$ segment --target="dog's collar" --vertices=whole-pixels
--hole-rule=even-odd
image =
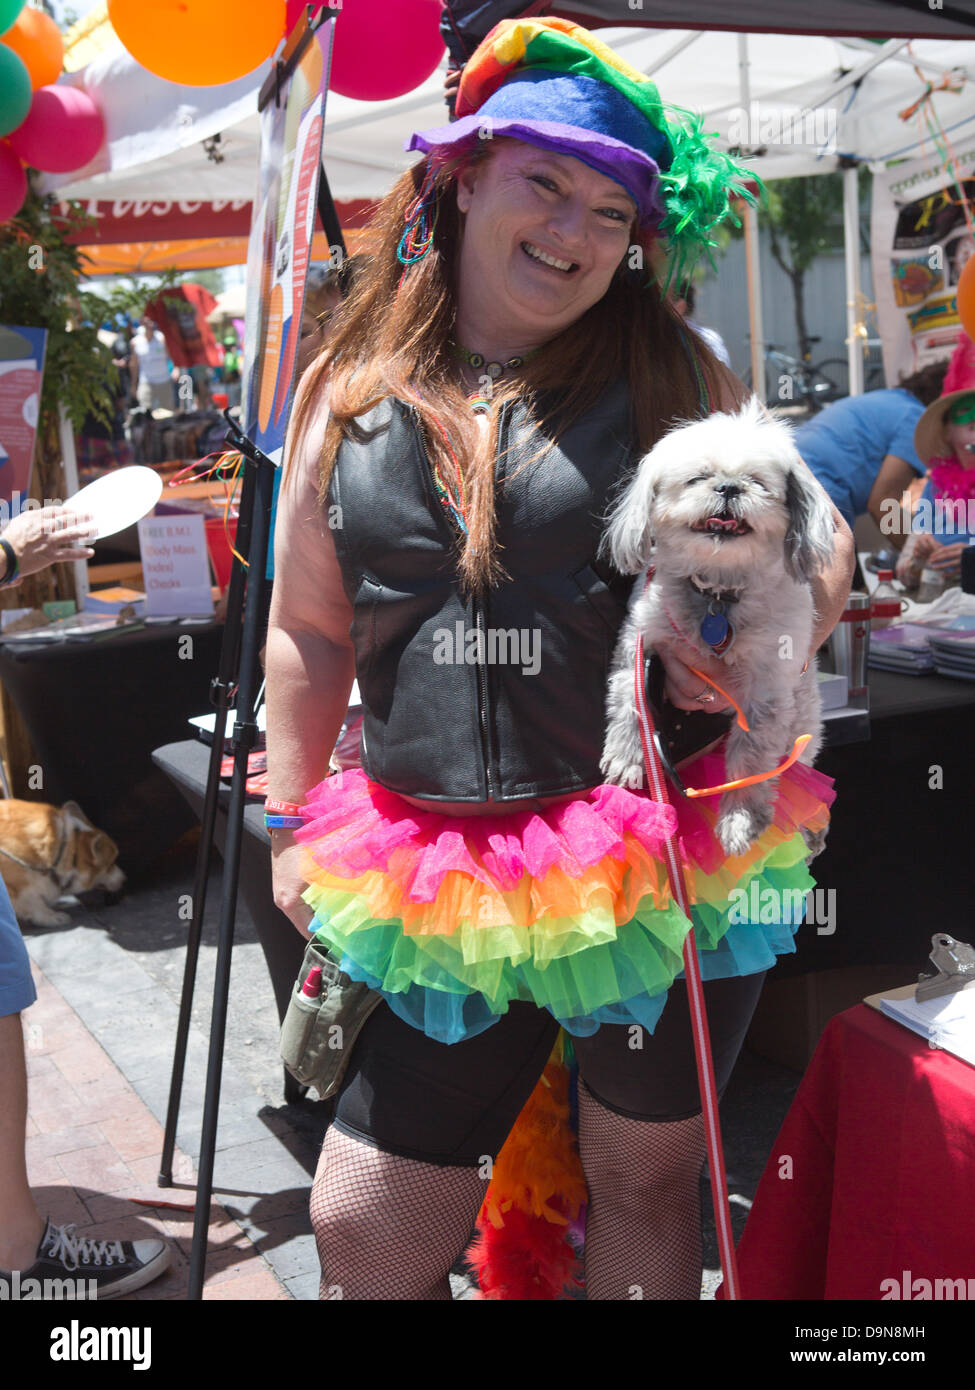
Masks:
[[[0,853],[20,866],[51,878],[56,885],[60,886],[61,878],[57,871],[59,862],[67,843],[67,839],[62,820],[60,827],[60,838],[57,850],[51,866],[34,865],[24,861],[7,849],[0,847]]]

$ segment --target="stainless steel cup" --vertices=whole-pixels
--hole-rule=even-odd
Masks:
[[[869,695],[867,682],[867,661],[869,648],[871,599],[867,594],[851,593],[847,606],[831,636],[830,641],[836,674],[846,675],[848,682],[848,702],[850,706],[868,709],[869,705]]]

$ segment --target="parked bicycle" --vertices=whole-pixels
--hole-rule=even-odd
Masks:
[[[849,393],[849,371],[846,359],[831,358],[815,364],[811,362],[811,346],[821,340],[817,337],[810,337],[804,356],[797,357],[772,344],[766,344],[764,354],[766,399],[772,405],[800,405],[811,411],[816,411]],[[752,375],[750,367],[743,377],[745,385],[752,386]]]

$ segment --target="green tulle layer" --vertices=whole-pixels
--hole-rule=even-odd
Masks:
[[[673,902],[659,910],[650,897],[641,900],[633,918],[617,927],[598,914],[589,937],[578,920],[570,933],[560,923],[555,935],[563,944],[563,954],[551,955],[532,934],[543,935],[544,921],[529,929],[486,927],[463,921],[451,935],[405,934],[399,919],[377,920],[357,893],[313,884],[303,896],[315,912],[314,932],[332,951],[343,956],[345,968],[391,998],[424,995],[425,1027],[429,1022],[430,992],[444,996],[481,996],[484,1016],[499,1017],[512,1001],[531,1000],[563,1021],[602,1016],[634,999],[664,995],[681,970],[687,920]],[[724,899],[706,901],[706,879],[697,883],[699,902],[692,910],[697,945],[705,978],[747,974],[770,967],[776,955],[791,949],[797,921],[743,922],[750,901],[798,902],[814,884],[805,864],[806,846],[799,834],[785,840],[754,864],[729,891],[724,870]]]

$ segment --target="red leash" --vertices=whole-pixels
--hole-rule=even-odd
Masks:
[[[738,1270],[733,1238],[723,1149],[718,1110],[718,1098],[696,945],[681,861],[677,851],[676,833],[664,843],[670,888],[674,899],[688,920],[689,929],[684,942],[683,954],[695,1047],[695,1054],[705,1127],[712,1196],[726,1298],[733,1301],[741,1298]],[[653,738],[654,724],[645,700],[643,636],[637,642],[635,669],[635,695],[644,758],[654,800],[670,804],[667,784]]]

